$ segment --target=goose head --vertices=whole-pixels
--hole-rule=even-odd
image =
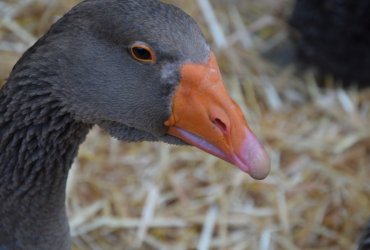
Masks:
[[[55,74],[45,74],[44,78],[58,77],[58,81],[51,81],[53,93],[63,104],[64,109],[73,115],[74,119],[86,123],[97,124],[116,138],[127,141],[160,141],[176,144],[190,144],[233,164],[257,179],[265,179],[270,169],[270,163],[267,154],[250,129],[239,107],[230,97],[225,88],[216,58],[194,20],[178,8],[155,0],[111,0],[107,1],[87,0],[78,5],[56,23],[52,27],[23,61],[38,62],[38,67],[46,68]]]

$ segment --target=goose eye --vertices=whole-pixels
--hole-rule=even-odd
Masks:
[[[131,47],[131,56],[136,60],[140,62],[147,63],[151,63],[155,62],[155,58],[154,53],[151,48],[146,45],[142,44],[136,44]]]

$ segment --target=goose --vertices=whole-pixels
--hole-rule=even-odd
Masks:
[[[360,239],[358,246],[358,250],[369,250],[370,248],[370,221],[369,221],[364,230]]]
[[[65,207],[65,191],[68,172],[81,144],[92,126],[97,125],[117,139],[130,142],[149,141],[160,141],[172,144],[193,145],[238,167],[255,179],[264,179],[271,169],[268,155],[249,127],[239,107],[230,97],[225,89],[216,58],[194,20],[177,7],[154,0],[85,0],[77,5],[55,23],[46,34],[24,53],[12,70],[0,94],[0,249],[29,249],[46,250],[71,249],[71,241]]]
[[[327,74],[333,75],[339,84],[345,87],[357,86],[363,88],[368,88],[370,85],[370,74],[368,69],[370,66],[370,50],[369,46],[370,36],[368,31],[370,27],[370,17],[368,14],[370,10],[370,2],[366,0],[350,1],[352,0],[296,0],[294,4],[293,10],[288,22],[292,28],[291,36],[293,40],[298,59],[304,68],[311,66],[317,70],[319,80],[323,83]]]

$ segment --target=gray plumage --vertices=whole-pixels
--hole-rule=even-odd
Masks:
[[[159,140],[171,143],[181,143],[178,139],[167,135],[164,122],[170,114],[171,96],[179,81],[179,66],[185,62],[207,62],[210,51],[198,27],[190,17],[176,7],[153,0],[88,0],[79,4],[62,18],[31,48],[22,57],[15,66],[0,94],[0,250],[29,249],[47,250],[70,249],[71,245],[65,209],[65,187],[69,168],[89,130],[94,124],[98,124],[113,136],[126,141]],[[134,60],[128,52],[129,46],[136,41],[142,41],[151,45],[157,56],[157,64],[142,64]]]
[[[358,247],[358,250],[370,250],[370,221],[369,221],[364,230],[360,239]]]

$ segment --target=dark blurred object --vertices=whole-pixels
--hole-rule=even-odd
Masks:
[[[363,236],[361,237],[359,245],[358,250],[370,250],[370,220],[366,228],[365,229]]]
[[[349,86],[351,82],[356,82],[360,87],[370,86],[370,0],[297,0],[291,17],[289,21],[294,30],[292,36],[297,48],[298,57],[305,65],[314,66],[321,77],[327,74],[331,74],[338,80],[342,81],[345,86]]]

